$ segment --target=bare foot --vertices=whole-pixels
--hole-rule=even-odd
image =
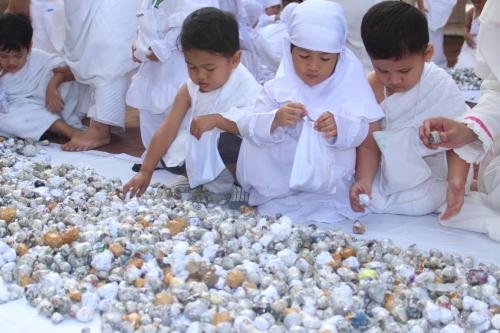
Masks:
[[[94,149],[110,143],[111,140],[110,127],[111,126],[92,121],[88,129],[83,132],[78,134],[71,138],[71,140],[62,146],[62,149],[66,151],[81,151]]]

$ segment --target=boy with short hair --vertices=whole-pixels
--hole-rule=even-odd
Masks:
[[[38,139],[47,131],[59,134],[71,139],[80,132],[81,124],[77,111],[78,103],[78,88],[75,83],[62,83],[70,79],[61,73],[53,73],[54,69],[64,65],[63,59],[57,56],[49,54],[31,47],[33,31],[29,17],[23,14],[13,14],[9,13],[0,15],[0,83],[4,91],[6,106],[0,110],[0,133],[4,135]]]
[[[444,70],[429,62],[433,54],[433,47],[429,43],[427,23],[425,16],[414,7],[402,2],[386,1],[372,7],[362,19],[362,38],[375,70],[369,74],[369,80],[375,94],[385,113],[385,118],[381,124],[381,131],[374,132],[374,138],[379,149],[358,151],[356,182],[351,188],[350,197],[352,206],[355,211],[364,211],[364,207],[359,200],[359,195],[363,193],[369,195],[372,199],[368,207],[371,212],[411,215],[422,215],[434,212],[444,204],[447,190],[447,158],[455,158],[455,154],[447,154],[446,149],[434,150],[429,149],[419,140],[418,129],[422,122],[429,117],[442,116],[454,118],[463,114],[468,109],[457,86],[452,79]]]

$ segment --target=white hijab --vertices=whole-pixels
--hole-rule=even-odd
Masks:
[[[305,105],[312,119],[316,119],[320,114],[314,114],[316,110],[321,113],[325,111],[348,113],[350,116],[370,119],[379,118],[377,111],[374,118],[370,109],[374,104],[374,96],[367,82],[361,63],[346,46],[347,32],[347,26],[342,7],[336,3],[324,0],[309,0],[296,6],[291,15],[288,27],[288,37],[284,44],[284,54],[276,78],[268,83],[277,94],[279,103],[287,100],[300,102]],[[314,51],[339,54],[338,62],[332,75],[322,82],[313,86],[306,85],[295,72],[290,48],[292,44],[299,47]],[[347,111],[346,107],[350,105],[357,105]],[[368,107],[359,107],[360,103],[364,104]],[[302,100],[297,100],[300,96]]]

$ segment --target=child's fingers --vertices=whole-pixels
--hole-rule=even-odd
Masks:
[[[289,102],[291,103],[287,103],[286,106],[290,108],[293,108],[305,110],[305,108],[303,104],[295,102]]]

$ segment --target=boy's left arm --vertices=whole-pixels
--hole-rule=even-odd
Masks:
[[[58,67],[53,70],[53,76],[49,81],[46,90],[46,99],[45,103],[48,110],[54,113],[57,113],[62,111],[64,107],[64,102],[58,90],[58,88],[62,83],[75,80],[74,76],[68,66],[64,66],[62,67]]]
[[[470,165],[459,157],[453,150],[447,150],[448,176],[447,204],[447,208],[441,216],[441,220],[446,220],[459,213],[464,203],[465,187]]]

